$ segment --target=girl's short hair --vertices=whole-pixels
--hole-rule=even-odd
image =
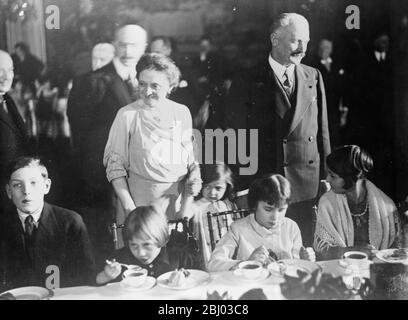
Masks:
[[[130,213],[126,219],[124,229],[124,239],[127,241],[131,241],[135,237],[139,238],[152,240],[156,243],[158,247],[162,247],[166,245],[169,239],[168,221],[166,217],[163,213],[159,212],[152,206],[140,206],[135,209]]]
[[[359,179],[365,178],[368,173],[372,170],[373,166],[373,160],[371,156],[367,152],[356,145],[347,145],[338,148],[332,151],[327,157],[326,161],[328,169],[335,173],[345,180],[344,189],[348,189],[352,187],[356,182]]]
[[[138,77],[142,71],[147,70],[152,70],[160,72],[163,72],[166,76],[170,84],[170,87],[174,89],[178,86],[180,79],[181,75],[180,71],[172,59],[162,54],[154,53],[149,53],[143,55],[138,62],[136,66],[136,70]]]
[[[252,183],[249,189],[248,196],[248,203],[250,210],[255,211],[260,201],[263,201],[274,207],[278,208],[289,204],[291,195],[291,187],[289,182],[286,178],[279,174],[272,174],[274,175],[269,175],[259,178]]]
[[[220,161],[216,161],[215,163],[211,164],[204,164],[200,165],[201,177],[203,186],[210,183],[215,181],[222,180],[226,182],[227,188],[221,200],[230,199],[230,201],[233,197],[234,191],[233,174],[229,167],[225,163]],[[202,191],[200,195],[202,197]]]

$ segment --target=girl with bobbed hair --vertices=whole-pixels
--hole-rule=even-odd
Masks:
[[[373,167],[373,160],[367,152],[355,145],[347,145],[335,149],[326,159],[328,170],[327,180],[331,186],[331,190],[322,196],[319,202],[314,240],[314,249],[320,254],[322,259],[329,259],[340,258],[344,252],[353,249],[365,251],[380,250],[398,246],[400,238],[400,223],[397,213],[397,209],[393,201],[370,181],[366,178]]]
[[[297,223],[285,216],[290,202],[291,192],[291,186],[289,181],[281,175],[277,174],[269,174],[255,180],[250,186],[248,196],[248,203],[250,208],[251,214],[242,219],[237,220],[231,224],[229,231],[220,239],[215,248],[208,263],[207,268],[210,272],[232,270],[238,267],[238,264],[243,261],[250,261],[254,260],[266,265],[274,260],[289,259],[302,259],[311,261],[315,261],[315,253],[312,248],[303,248],[301,233]]]

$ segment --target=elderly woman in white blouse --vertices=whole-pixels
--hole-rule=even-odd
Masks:
[[[162,208],[170,219],[176,218],[181,206],[181,197],[183,193],[190,198],[198,193],[201,188],[201,181],[198,166],[195,162],[192,141],[192,121],[189,109],[185,106],[167,99],[167,95],[176,87],[180,77],[180,71],[170,59],[161,54],[145,54],[139,61],[136,68],[139,85],[139,96],[138,100],[122,108],[118,112],[110,130],[103,161],[106,168],[107,178],[111,182],[116,194],[122,205],[126,215],[138,206],[144,206],[153,204]]]

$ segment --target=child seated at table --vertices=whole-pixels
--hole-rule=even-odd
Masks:
[[[295,222],[285,216],[288,206],[291,194],[289,180],[278,174],[274,174],[258,179],[252,183],[249,190],[248,197],[249,208],[253,213],[242,219],[236,221],[231,225],[230,229],[221,239],[217,244],[212,254],[207,267],[209,271],[219,271],[232,270],[236,268],[240,262],[248,260],[255,260],[265,264],[271,261],[271,256],[275,259],[294,259],[299,258],[312,261],[316,259],[312,248],[303,248],[302,243],[301,234],[299,228]]]
[[[120,281],[123,270],[120,263],[131,265],[137,265],[148,270],[148,276],[157,277],[164,273],[169,272],[182,266],[176,261],[182,261],[176,257],[170,257],[171,253],[167,250],[166,246],[169,240],[169,227],[167,219],[164,213],[158,211],[152,206],[139,206],[130,213],[126,219],[123,233],[126,246],[115,251],[108,261],[103,270],[96,276],[96,283],[99,285],[114,281]]]
[[[6,187],[7,194],[14,204],[13,208],[0,214],[0,265],[3,269],[8,287],[29,286],[47,286],[60,287],[84,285],[93,283],[94,275],[94,259],[91,245],[86,227],[80,215],[72,211],[49,204],[44,201],[44,196],[49,192],[51,185],[47,169],[38,158],[28,157],[20,157],[10,163],[7,168],[6,175],[8,181]]]
[[[204,164],[200,166],[201,172],[202,184],[203,186],[199,195],[192,205],[190,207],[188,211],[188,215],[193,218],[194,225],[193,229],[196,237],[201,245],[202,254],[202,258],[205,266],[208,262],[211,254],[211,246],[207,216],[207,212],[215,213],[237,209],[237,206],[232,202],[233,194],[233,182],[232,173],[228,166],[222,162],[217,161],[215,164]],[[226,222],[229,226],[233,221],[231,216],[227,216],[227,220]],[[221,231],[222,236],[228,231],[225,226]],[[219,240],[218,232],[214,232],[215,241]]]

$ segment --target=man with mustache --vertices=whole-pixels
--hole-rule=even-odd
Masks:
[[[316,69],[300,63],[305,55],[309,39],[309,23],[303,16],[293,13],[282,13],[274,22],[270,30],[271,52],[252,84],[249,96],[249,103],[248,128],[258,129],[259,139],[259,166],[258,175],[269,173],[278,173],[284,175],[290,182],[292,186],[291,204],[286,215],[297,222],[301,230],[304,246],[310,246],[313,238],[312,209],[319,192],[320,181],[326,177],[325,168],[325,158],[330,152],[330,147],[325,92],[321,73]]]
[[[76,171],[79,171],[80,181],[75,189],[79,200],[77,211],[83,213],[85,221],[89,220],[89,230],[91,238],[96,242],[108,245],[109,237],[107,225],[112,219],[114,212],[114,200],[111,187],[106,178],[105,169],[102,162],[105,147],[111,126],[118,110],[122,107],[129,104],[134,100],[133,96],[137,87],[136,72],[136,64],[145,51],[147,44],[147,33],[140,25],[124,25],[116,30],[114,37],[115,56],[111,62],[101,68],[86,74],[75,81],[68,102],[68,112],[76,154],[77,166]],[[98,239],[105,232],[105,239]]]
[[[7,52],[0,50],[0,185],[5,185],[5,169],[9,161],[28,152],[28,132],[23,120],[19,113],[14,101],[8,93],[12,86],[14,75],[14,70],[12,58],[10,56]],[[0,190],[0,217],[8,203],[7,197],[3,186]]]

